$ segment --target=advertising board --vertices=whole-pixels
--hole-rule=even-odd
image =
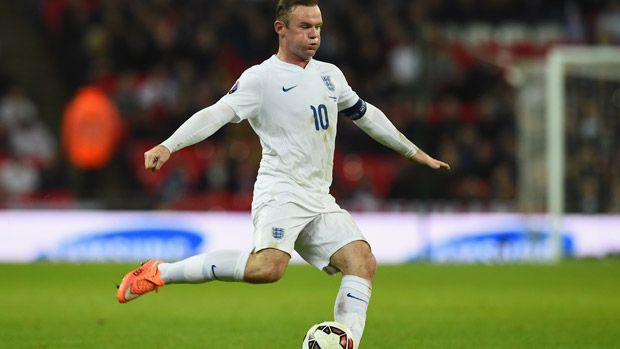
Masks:
[[[167,260],[176,260],[207,251],[222,249],[252,249],[252,228],[250,213],[202,212],[173,212],[165,211],[143,212],[85,211],[0,211],[0,262],[27,262],[40,260],[63,261],[137,261],[152,258]],[[415,261],[429,261],[439,263],[469,263],[543,261],[551,259],[550,238],[545,217],[514,214],[457,214],[435,213],[431,214],[399,213],[353,213],[354,218],[369,241],[379,263],[401,263]],[[565,257],[599,257],[620,253],[620,215],[594,216],[567,215],[564,220],[561,244]],[[301,258],[295,254],[292,262],[300,262]]]

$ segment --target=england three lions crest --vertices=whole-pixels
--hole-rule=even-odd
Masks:
[[[322,77],[323,81],[328,89],[332,92],[335,92],[335,86],[331,79],[331,76],[327,75],[323,75]]]

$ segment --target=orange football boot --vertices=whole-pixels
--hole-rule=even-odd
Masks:
[[[158,266],[162,261],[149,260],[137,268],[126,274],[118,287],[117,298],[120,303],[125,303],[134,299],[144,294],[152,291],[156,291],[166,283],[161,278]]]

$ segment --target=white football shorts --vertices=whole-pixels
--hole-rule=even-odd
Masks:
[[[331,275],[338,273],[337,269],[330,265],[330,257],[342,247],[353,241],[367,241],[347,210],[340,209],[325,213],[316,213],[294,203],[290,202],[280,205],[265,204],[253,212],[254,234],[254,250],[257,252],[264,249],[271,248],[277,249],[292,255],[293,250],[297,251],[304,260],[318,269],[322,270]]]

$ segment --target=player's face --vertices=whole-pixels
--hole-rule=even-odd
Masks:
[[[321,28],[323,23],[322,19],[321,12],[318,6],[295,6],[291,12],[289,19],[289,23],[288,27],[282,27],[282,33],[286,49],[296,56],[304,60],[308,60],[314,56],[320,46],[320,36]]]

